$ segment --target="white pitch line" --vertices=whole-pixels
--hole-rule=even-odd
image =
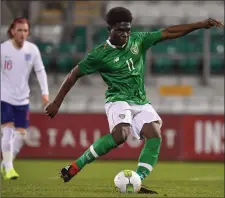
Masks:
[[[224,180],[224,177],[220,176],[207,176],[205,177],[196,177],[190,178],[190,180],[195,181],[220,181]]]
[[[59,176],[55,176],[53,177],[48,177],[49,180],[56,180],[61,178]]]

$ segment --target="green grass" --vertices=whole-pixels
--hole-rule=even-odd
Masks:
[[[131,195],[121,194],[115,191],[113,180],[115,175],[120,171],[124,169],[128,169],[135,170],[137,163],[134,161],[96,161],[91,164],[86,166],[81,172],[68,183],[62,183],[61,179],[58,176],[59,169],[68,164],[70,160],[65,161],[43,160],[16,160],[15,164],[15,168],[20,175],[19,180],[9,181],[2,180],[1,193],[2,197],[129,197],[133,196]],[[214,197],[224,197],[224,164],[220,163],[177,163],[159,162],[151,174],[143,183],[159,193],[159,195],[149,196],[151,195],[132,195],[135,197]]]

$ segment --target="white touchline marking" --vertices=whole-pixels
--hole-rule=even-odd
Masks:
[[[206,176],[204,177],[196,177],[190,178],[190,180],[195,181],[220,181],[224,180],[224,177],[220,176]]]
[[[49,180],[56,180],[61,178],[59,176],[55,176],[53,177],[48,177]]]

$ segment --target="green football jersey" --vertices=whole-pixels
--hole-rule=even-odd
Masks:
[[[110,43],[109,40],[93,49],[82,61],[77,64],[81,73],[86,75],[94,73],[99,72],[104,82],[108,85],[108,89],[105,94],[106,98],[106,102],[125,101],[130,104],[144,104],[149,103],[149,100],[147,99],[144,84],[144,79],[145,61],[146,51],[153,45],[157,43],[161,39],[162,35],[162,31],[157,31],[153,32],[135,32],[131,34],[126,45],[120,48],[117,48]]]

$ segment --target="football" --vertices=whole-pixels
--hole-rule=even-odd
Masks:
[[[135,172],[131,170],[123,170],[116,175],[114,179],[114,183],[115,185],[117,190],[122,193],[138,193],[139,189],[140,191],[141,183],[142,183],[140,178],[138,174]]]

